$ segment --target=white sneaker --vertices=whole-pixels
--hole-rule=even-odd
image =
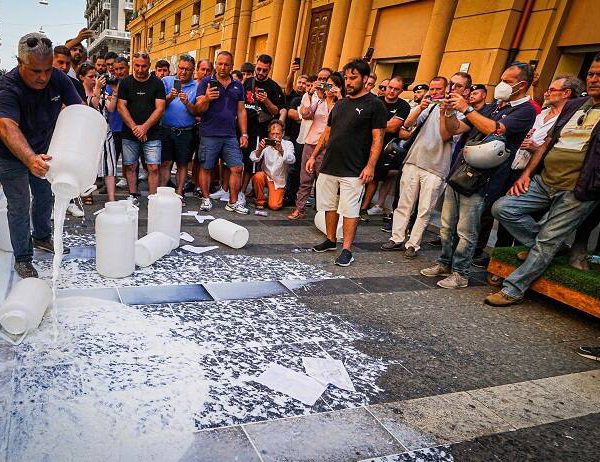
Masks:
[[[141,180],[147,180],[148,174],[142,167],[139,172],[138,179]]]
[[[249,209],[245,207],[245,205],[241,203],[239,201],[233,204],[232,204],[228,202],[225,207],[225,210],[238,213],[239,214],[249,214]]]
[[[212,208],[213,207],[212,202],[210,198],[202,198],[200,208],[200,210],[205,211],[210,211]]]
[[[384,211],[383,207],[382,207],[378,205],[374,205],[374,206],[370,208],[367,210],[367,214],[370,216],[383,215]]]
[[[240,191],[238,195],[238,199],[237,203],[244,205],[246,205],[246,198],[244,193]]]
[[[128,185],[127,182],[128,181],[124,178],[122,178],[116,183],[116,187],[122,189],[126,189]]]
[[[74,218],[75,217],[79,218],[84,216],[84,211],[79,208],[76,204],[72,203],[68,205],[67,209],[67,213],[71,214]]]
[[[453,272],[452,274],[444,279],[437,282],[437,286],[448,289],[453,289],[466,288],[468,285],[468,278],[463,277],[463,276],[456,272]]]
[[[229,202],[230,196],[229,191],[224,191],[224,193],[220,198],[219,200],[223,202]]]
[[[139,207],[139,199],[135,196],[130,194],[127,198],[126,200],[130,202],[133,205],[137,207]]]
[[[227,192],[222,189],[224,188],[220,188],[217,191],[209,195],[209,198],[212,199],[217,200],[221,199],[222,196],[227,193]]]

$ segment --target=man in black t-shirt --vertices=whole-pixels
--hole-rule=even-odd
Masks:
[[[317,253],[336,249],[336,232],[340,214],[343,218],[343,250],[335,261],[338,266],[349,266],[354,259],[350,250],[358,224],[361,201],[365,185],[373,180],[375,168],[382,148],[387,119],[387,111],[380,99],[368,92],[366,86],[371,67],[363,60],[354,60],[344,66],[343,70],[347,97],[340,100],[335,104],[329,115],[328,124],[306,165],[306,171],[312,175],[317,154],[326,146],[327,150],[324,157],[316,186],[317,210],[325,212],[327,240],[313,248]]]
[[[256,165],[250,159],[249,155],[257,146],[259,139],[268,137],[268,127],[271,120],[279,114],[280,109],[285,108],[285,100],[281,89],[278,84],[268,77],[272,64],[271,56],[264,54],[257,58],[254,77],[249,78],[244,82],[245,98],[245,105],[247,113],[248,146],[242,150],[244,161],[244,177],[241,191],[245,192]]]
[[[69,78],[60,70],[53,68],[53,51],[51,41],[42,34],[30,32],[19,40],[17,67],[0,77],[0,180],[8,205],[8,223],[15,261],[15,269],[21,278],[37,277],[37,270],[32,266],[33,247],[53,253],[51,217],[53,200],[50,184],[44,177],[48,173],[50,157],[47,153],[57,120],[63,105],[82,104],[81,100]]]
[[[139,203],[137,189],[137,179],[136,170],[141,150],[143,152],[148,171],[148,187],[150,194],[155,194],[159,179],[158,171],[161,160],[161,132],[158,124],[164,112],[166,105],[166,98],[164,85],[157,77],[149,74],[150,60],[149,55],[144,52],[134,53],[133,60],[133,74],[128,76],[121,80],[118,89],[118,111],[122,118],[124,124],[122,133],[123,153],[123,165],[129,189],[129,200],[137,206]]]
[[[383,142],[383,146],[396,137],[399,131],[410,112],[410,107],[408,103],[399,97],[403,90],[403,81],[402,77],[397,76],[387,81],[385,95],[380,98],[384,105],[387,111],[387,124]],[[400,165],[393,165],[384,163],[380,156],[375,171],[375,175],[374,180],[367,184],[365,194],[361,208],[361,219],[365,219],[367,214],[367,210],[374,196],[380,181],[386,181],[391,170],[398,169]],[[391,183],[385,182],[381,189],[378,204],[368,213],[374,215],[383,213],[383,202],[390,189]]]

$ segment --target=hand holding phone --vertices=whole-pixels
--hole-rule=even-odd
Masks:
[[[181,92],[182,85],[180,80],[176,78],[173,83],[173,87],[177,92],[177,93]]]
[[[277,140],[270,138],[265,138],[264,141],[266,146],[270,146],[275,147],[277,143]]]

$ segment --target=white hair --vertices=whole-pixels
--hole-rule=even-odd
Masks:
[[[51,59],[53,55],[53,51],[52,42],[43,34],[35,32],[27,34],[20,38],[18,45],[18,59],[20,63],[29,64],[30,57],[34,56],[41,59]],[[35,39],[35,42],[32,46],[31,44]]]

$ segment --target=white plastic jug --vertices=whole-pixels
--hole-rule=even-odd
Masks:
[[[97,215],[95,223],[96,239],[96,268],[99,274],[111,278],[120,278],[130,276],[135,271],[134,246],[135,242],[131,227],[131,222],[126,204],[118,202],[108,202],[102,212]]]
[[[137,266],[144,267],[149,266],[159,259],[171,252],[173,244],[172,238],[161,232],[153,232],[136,241],[135,246],[135,263]]]
[[[160,232],[164,233],[172,239],[172,250],[179,246],[181,227],[181,215],[182,207],[181,198],[175,192],[174,188],[168,187],[158,187],[156,194],[149,196],[148,213],[148,228],[147,233]]]
[[[318,211],[315,216],[314,221],[315,226],[324,234],[326,235],[325,211]],[[343,239],[343,217],[339,217],[336,233],[337,240]]]
[[[235,249],[243,248],[249,240],[249,233],[247,229],[235,223],[222,219],[215,219],[209,223],[208,228],[209,234],[211,238]]]
[[[118,202],[126,205],[127,209],[127,213],[130,219],[130,224],[132,229],[132,233],[134,237],[134,241],[138,241],[138,222],[139,208],[131,202],[127,200],[119,200]]]
[[[10,239],[10,233],[8,225],[7,210],[7,201],[4,195],[2,187],[0,185],[0,250],[8,252],[12,252],[12,245]]]
[[[13,335],[23,335],[39,326],[45,312],[52,300],[52,290],[46,282],[37,278],[27,278],[18,282],[14,287],[0,308],[0,325],[9,333]],[[7,339],[13,343],[11,339]]]
[[[47,153],[53,157],[49,162],[50,167],[47,176],[53,192],[56,196],[71,199],[81,195],[86,195],[93,191],[100,159],[107,131],[107,123],[99,111],[85,105],[75,104],[64,108],[60,113]]]

